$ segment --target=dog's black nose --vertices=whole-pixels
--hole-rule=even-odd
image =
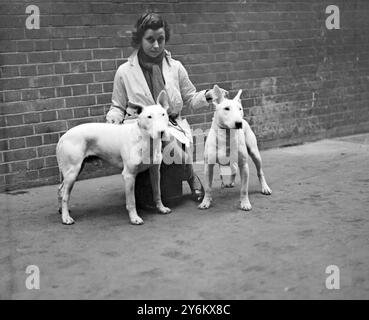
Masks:
[[[241,129],[242,127],[242,122],[235,122],[235,125],[236,129]]]

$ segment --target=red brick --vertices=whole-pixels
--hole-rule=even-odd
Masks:
[[[50,121],[57,120],[57,112],[54,110],[50,111],[48,111],[42,112],[40,113],[41,117],[41,122],[45,122]]]
[[[69,65],[71,65],[71,73],[82,73],[86,72],[86,63],[84,62],[73,62]]]
[[[102,69],[104,71],[108,71],[112,70],[116,71],[116,64],[115,60],[107,60],[105,61],[101,61]]]
[[[65,39],[53,39],[51,42],[51,46],[52,50],[60,50],[67,49],[67,40]]]
[[[2,66],[0,69],[0,74],[2,78],[5,78],[16,77],[20,75],[19,71],[19,67],[17,66]]]
[[[104,113],[104,106],[93,106],[95,107],[90,107],[89,110],[90,115],[93,116],[104,115],[105,111]]]
[[[51,42],[48,38],[47,40],[35,40],[34,42],[35,46],[35,50],[38,51],[48,51],[52,50],[52,47]]]
[[[5,91],[3,96],[4,98],[4,102],[12,102],[21,100],[21,92],[19,91]]]
[[[79,118],[88,117],[89,115],[89,108],[87,107],[84,107],[80,108],[75,108],[73,109],[74,117],[75,118]]]
[[[62,76],[39,76],[37,77],[29,78],[29,86],[32,87],[43,87],[58,86],[62,85]]]
[[[36,123],[40,122],[40,114],[38,113],[27,113],[25,114],[24,115],[24,122],[25,124],[32,123]]]
[[[45,160],[45,167],[57,167],[58,165],[57,160],[55,156],[50,156],[52,157],[46,157]]]
[[[28,56],[28,63],[46,63],[57,62],[60,60],[60,56],[59,52],[51,51],[47,52],[32,52],[27,54]]]
[[[39,98],[39,90],[35,89],[31,89],[29,90],[22,90],[21,95],[22,100],[25,101],[35,100]]]
[[[3,151],[8,150],[9,146],[8,148],[8,140],[0,140],[0,150]]]
[[[11,115],[6,117],[6,122],[7,126],[14,126],[18,125],[23,124],[23,117],[20,113],[20,115]]]
[[[94,96],[78,96],[76,97],[70,97],[66,98],[66,106],[67,108],[72,107],[83,106],[87,106],[95,104],[95,100]]]
[[[55,73],[58,74],[70,73],[70,63],[57,63],[59,64],[55,64],[54,69],[55,67]]]
[[[50,74],[54,74],[54,65],[52,64],[39,64],[37,67],[37,74],[40,75]]]
[[[52,110],[57,109],[64,108],[64,99],[45,99],[41,100],[33,101],[31,103],[31,110],[34,111],[41,111]]]
[[[40,178],[44,178],[49,177],[58,176],[59,172],[59,171],[58,167],[51,167],[49,168],[40,169],[39,171],[39,174]]]
[[[56,89],[56,95],[59,97],[72,96],[72,88],[70,87],[59,87],[57,88]]]
[[[87,94],[87,85],[74,85],[76,86],[72,86],[72,95],[74,96]]]
[[[56,150],[56,146],[55,144],[51,144],[53,145],[41,146],[37,147],[37,157],[41,158],[44,157],[52,155],[55,155]]]
[[[89,84],[88,87],[88,93],[90,94],[97,93],[101,93],[103,91],[102,88],[102,84]]]
[[[21,40],[16,42],[17,46],[17,51],[24,52],[32,52],[34,49],[34,41],[30,40]]]
[[[33,147],[38,146],[42,144],[42,136],[29,136],[31,137],[26,137],[26,146],[29,147]]]
[[[96,73],[94,73],[94,77],[96,82],[105,82],[112,81],[114,80],[114,76],[116,71],[115,70],[113,71],[108,71]]]
[[[69,119],[73,118],[73,109],[63,109],[61,110],[57,110],[58,120],[62,120]]]
[[[83,49],[84,45],[83,40],[83,38],[78,38],[80,39],[68,39],[68,48],[71,49]]]
[[[29,160],[28,163],[28,169],[31,170],[39,169],[44,167],[44,160],[43,158],[39,159],[41,158],[37,158],[35,159]]]
[[[58,133],[54,133],[52,134],[47,134],[43,135],[43,143],[44,145],[49,144],[54,144],[58,142],[59,138],[59,134]]]
[[[121,58],[121,49],[95,49],[97,50],[93,50],[93,59],[108,59]]]
[[[91,60],[92,58],[92,54],[91,50],[72,50],[68,51],[63,51],[62,54],[62,60],[65,61],[78,61]]]
[[[99,47],[99,40],[96,38],[87,38],[89,39],[85,39],[83,40],[84,46],[84,48],[95,48]]]
[[[39,185],[39,183],[37,182],[39,175],[38,171],[34,170],[35,171],[26,171],[25,174],[25,179],[30,182],[30,187]]]
[[[15,114],[19,113],[26,112],[29,110],[29,103],[16,101],[18,102],[15,102],[3,103],[1,107],[1,110],[3,114]]]
[[[36,65],[23,65],[25,66],[20,66],[20,75],[23,76],[33,76],[37,75],[37,69]]]
[[[91,83],[93,82],[93,78],[92,74],[87,73],[85,74],[75,74],[67,75],[63,76],[64,80],[64,84],[68,85],[71,84],[76,84]]]
[[[0,53],[3,52],[13,52],[17,51],[16,47],[16,43],[15,41],[7,40],[0,40]]]
[[[113,83],[103,83],[103,92],[112,93],[113,89]]]
[[[39,90],[39,97],[40,99],[55,98],[56,96],[55,92],[55,88],[44,88]]]
[[[86,63],[87,67],[87,71],[90,72],[96,71],[100,71],[102,70],[101,63],[100,61],[91,61]]]
[[[21,126],[1,128],[0,129],[0,139],[11,137],[17,137],[28,136],[33,134],[33,127],[30,125],[23,125]]]
[[[17,149],[24,148],[26,147],[25,138],[16,138],[14,139],[9,139],[9,149]]]
[[[6,174],[10,172],[9,164],[0,164],[0,174]]]
[[[27,62],[27,58],[26,54],[22,53],[0,53],[0,65],[13,65],[26,64]]]
[[[36,124],[35,127],[35,132],[36,134],[49,133],[64,131],[66,131],[66,123],[63,121],[55,121],[53,122]]]
[[[4,162],[9,162],[21,160],[25,160],[33,158],[36,156],[36,152],[34,148],[30,148],[26,149],[22,149],[9,151],[4,152]]]
[[[27,161],[23,160],[25,161],[18,161],[11,163],[11,172],[15,172],[28,170],[27,169]]]
[[[102,104],[111,103],[111,94],[101,94],[96,96],[97,98],[97,104]]]
[[[17,78],[15,79],[0,79],[0,87],[4,90],[13,90],[27,88],[28,86],[28,79],[22,78]]]

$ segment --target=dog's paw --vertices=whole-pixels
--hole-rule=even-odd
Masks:
[[[240,203],[240,209],[245,211],[249,211],[253,208],[252,207],[250,203],[249,200],[242,200]]]
[[[131,224],[136,225],[142,225],[144,223],[143,219],[138,216],[131,218],[130,219]]]
[[[199,205],[198,206],[199,209],[207,209],[209,208],[211,204],[211,200],[207,199],[203,199],[202,203]]]
[[[270,187],[266,184],[263,186],[262,187],[261,193],[265,195],[271,195],[272,193],[272,191]]]
[[[167,207],[163,206],[161,207],[159,207],[157,208],[159,213],[162,214],[167,214],[171,213],[171,209]]]
[[[62,217],[62,223],[66,225],[69,225],[74,224],[74,219],[69,216],[67,217]]]

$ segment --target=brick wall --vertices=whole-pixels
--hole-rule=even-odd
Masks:
[[[217,83],[231,92],[231,97],[239,89],[243,89],[243,104],[247,119],[252,126],[262,147],[278,146],[338,135],[369,131],[369,35],[369,1],[267,0],[209,1],[152,1],[74,0],[0,1],[0,191],[59,182],[59,176],[55,155],[55,146],[60,136],[68,129],[80,123],[92,121],[103,121],[109,106],[115,69],[130,55],[130,31],[139,14],[147,9],[162,13],[172,26],[172,37],[168,47],[173,56],[184,63],[195,86],[200,90]],[[188,109],[183,111],[193,128],[208,128],[212,117],[208,107],[193,114]],[[341,30],[327,30],[325,9],[331,3],[341,8]],[[32,3],[40,8],[40,30],[29,30],[25,27],[26,7]],[[87,177],[118,172],[96,161],[83,175]]]

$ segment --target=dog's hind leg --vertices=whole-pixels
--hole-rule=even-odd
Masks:
[[[60,215],[62,212],[62,194],[64,186],[64,182],[63,182],[59,185],[57,194],[58,200],[58,211]]]
[[[62,223],[69,225],[74,223],[73,217],[70,217],[69,206],[70,193],[81,169],[84,157],[84,153],[79,146],[69,141],[61,140],[58,144],[56,153],[59,167],[63,180],[58,189],[58,195],[59,211],[61,208]]]
[[[260,153],[257,145],[257,141],[256,137],[254,133],[251,129],[249,125],[246,121],[243,121],[243,127],[247,149],[247,150],[255,165],[257,172],[258,177],[261,187],[261,193],[267,195],[273,194],[271,189],[268,185],[266,181],[264,173],[262,167],[262,161]]]
[[[167,207],[164,206],[161,199],[160,180],[160,165],[154,165],[149,168],[151,184],[153,192],[153,199],[155,203],[157,209],[159,213],[166,214],[170,213],[171,209]]]
[[[132,174],[134,173],[128,171],[126,164],[122,173],[122,176],[124,180],[125,186],[126,204],[126,208],[128,212],[131,224],[138,225],[140,225],[144,223],[143,219],[142,218],[138,216],[136,208],[135,193],[135,184],[136,174]]]
[[[74,219],[70,216],[69,207],[69,201],[71,192],[75,182],[78,176],[81,166],[81,164],[76,166],[70,167],[64,174],[63,172],[64,179],[61,185],[62,186],[60,191],[61,199],[61,203],[62,223],[68,225],[69,225],[74,223]]]

